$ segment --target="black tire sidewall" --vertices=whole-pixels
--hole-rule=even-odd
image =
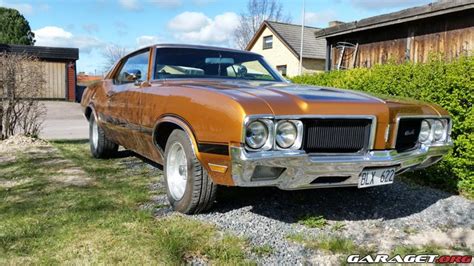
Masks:
[[[165,149],[164,168],[164,177],[167,194],[170,203],[174,210],[185,213],[188,213],[192,207],[193,195],[196,191],[194,191],[195,176],[196,170],[196,166],[194,163],[195,156],[189,139],[185,132],[181,130],[174,130],[171,134],[167,141]],[[177,200],[171,195],[168,184],[167,175],[167,160],[170,147],[176,142],[179,142],[182,146],[184,150],[186,156],[187,166],[187,181],[185,191],[183,196],[181,199]]]
[[[89,120],[89,139],[90,149],[92,156],[96,158],[105,159],[113,157],[116,153],[118,149],[118,145],[112,141],[107,138],[104,131],[97,122],[95,116],[92,115]],[[92,138],[93,134],[94,123],[97,127],[97,131],[98,137],[97,146],[94,147]]]

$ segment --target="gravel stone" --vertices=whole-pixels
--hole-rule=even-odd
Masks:
[[[208,213],[190,216],[190,218],[214,224],[220,229],[248,239],[253,246],[270,245],[274,251],[269,255],[261,256],[250,254],[250,258],[261,264],[320,264],[327,265],[339,263],[340,256],[323,251],[309,249],[288,239],[289,235],[300,234],[317,239],[324,236],[337,236],[347,238],[359,245],[376,247],[379,252],[389,252],[399,245],[416,245],[423,244],[420,236],[456,230],[458,239],[450,239],[450,243],[454,242],[464,247],[474,241],[461,236],[473,236],[474,222],[474,203],[468,199],[434,189],[396,181],[393,185],[377,187],[367,189],[347,188],[321,189],[297,191],[284,191],[273,188],[221,188],[218,195],[218,201]],[[305,227],[297,222],[306,215],[323,216],[329,224],[321,229]],[[153,200],[160,208],[156,209],[157,216],[169,215],[172,211],[166,200],[166,195]],[[331,227],[336,223],[344,225],[343,229],[335,230]]]

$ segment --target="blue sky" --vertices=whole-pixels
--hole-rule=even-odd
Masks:
[[[153,43],[184,43],[203,44],[233,47],[232,33],[238,22],[238,15],[245,10],[247,0],[82,0],[53,0],[49,1],[19,0],[0,0],[0,6],[18,9],[28,20],[32,29],[36,35],[37,45],[65,47],[76,47],[80,49],[80,58],[78,62],[78,71],[101,74],[104,69],[103,49],[109,45],[117,45],[132,50]],[[426,0],[306,0],[306,24],[318,27],[326,27],[328,21],[339,20],[348,22],[409,7],[421,5],[431,2]],[[285,12],[291,16],[293,24],[301,24],[301,12],[303,0],[281,0]]]

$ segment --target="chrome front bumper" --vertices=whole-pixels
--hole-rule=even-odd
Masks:
[[[400,153],[394,150],[371,151],[366,154],[362,155],[315,156],[304,153],[304,151],[277,151],[248,153],[243,147],[231,147],[232,171],[232,177],[235,185],[245,187],[274,186],[286,190],[291,190],[330,187],[339,187],[358,186],[359,175],[364,168],[371,167],[396,167],[398,174],[410,170],[421,169],[431,165],[439,161],[452,147],[452,143],[440,146],[422,146],[416,150]],[[286,168],[277,178],[266,180],[259,180],[252,177],[257,166]],[[345,177],[346,179],[340,182],[312,182],[321,177],[325,177],[324,180],[331,180],[331,177]]]

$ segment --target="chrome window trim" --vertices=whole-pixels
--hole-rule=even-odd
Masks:
[[[275,122],[281,120],[289,120],[312,119],[368,119],[372,120],[368,145],[368,147],[356,153],[331,153],[327,154],[323,153],[319,153],[316,155],[335,155],[342,154],[347,155],[356,154],[354,155],[366,153],[374,148],[376,132],[377,128],[377,117],[374,115],[279,115],[263,114],[261,115],[247,115],[244,119],[241,138],[241,142],[246,148],[245,135],[247,126],[249,122],[260,119],[271,119]],[[271,147],[274,149],[266,151],[268,152],[283,151],[287,151],[291,149],[278,150]],[[303,139],[304,131],[301,137]],[[312,153],[308,153],[309,155],[314,154]],[[305,150],[302,152],[306,154]],[[301,151],[299,150],[293,150],[296,151]]]
[[[401,119],[408,118],[412,118],[433,119],[447,119],[448,124],[447,129],[448,127],[448,135],[444,141],[442,142],[435,142],[427,145],[432,146],[436,146],[445,145],[445,144],[450,142],[451,138],[450,136],[452,125],[452,121],[450,116],[448,115],[422,115],[424,114],[419,115],[403,114],[398,114],[396,117],[396,121],[395,123],[393,137],[391,145],[391,148],[394,149],[396,148],[396,142],[398,135],[399,124]],[[427,144],[422,144],[425,145]]]
[[[261,82],[286,83],[290,83],[287,79],[283,77],[280,73],[269,64],[262,55],[253,52],[247,51],[243,51],[234,49],[214,47],[210,46],[190,45],[173,45],[161,44],[159,45],[155,45],[153,49],[153,55],[152,62],[148,62],[153,64],[151,68],[153,72],[150,78],[149,82],[161,82],[170,80],[174,81],[187,80],[203,80],[207,79],[224,80],[247,81],[249,80],[241,78],[232,79],[220,78],[216,77],[216,78],[211,77],[207,78],[181,78],[165,79],[161,79],[155,78],[157,61],[157,54],[159,49],[162,48],[188,49],[205,50],[209,50],[226,52],[230,52],[255,55],[255,56],[259,56],[263,63],[264,67],[275,80],[254,80]]]

